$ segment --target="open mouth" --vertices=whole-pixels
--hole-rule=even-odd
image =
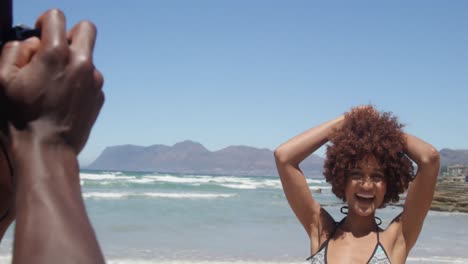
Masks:
[[[359,194],[355,194],[356,199],[361,202],[366,203],[372,203],[374,201],[375,197],[374,195],[365,194],[361,194],[357,193]]]

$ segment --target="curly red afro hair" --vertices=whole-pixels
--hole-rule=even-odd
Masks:
[[[402,129],[403,125],[398,122],[397,118],[389,112],[378,113],[373,106],[362,106],[353,109],[345,115],[343,126],[339,129],[334,131],[330,138],[330,143],[327,147],[326,158],[324,165],[324,175],[328,183],[331,183],[333,193],[339,198],[345,201],[345,190],[347,179],[347,171],[356,167],[358,162],[372,155],[380,166],[385,176],[387,185],[386,193],[381,207],[385,207],[388,202],[399,202],[399,194],[403,193],[407,188],[414,175],[412,162],[404,153],[403,133]]]

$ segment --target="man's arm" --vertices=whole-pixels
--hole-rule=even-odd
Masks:
[[[92,55],[96,33],[94,25],[88,22],[80,22],[67,34],[64,14],[56,9],[47,12],[39,18],[36,27],[41,29],[41,39],[33,38],[21,42],[17,41],[9,42],[4,46],[0,60],[0,86],[8,102],[8,116],[13,165],[15,169],[16,185],[16,222],[13,263],[99,263],[104,263],[104,259],[86,213],[80,187],[78,162],[76,157],[84,146],[104,100],[104,96],[101,89],[103,82],[102,76],[95,68],[92,61]]]
[[[62,141],[60,137],[41,132],[41,125],[34,126],[25,131],[19,131],[12,133],[13,140],[14,162],[17,178],[16,197],[16,224],[13,259],[15,263],[76,263],[105,263],[87,214],[81,194],[78,163],[75,150]]]

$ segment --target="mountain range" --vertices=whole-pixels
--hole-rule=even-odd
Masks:
[[[442,166],[446,165],[463,164],[468,165],[468,150],[458,150],[446,149],[442,149],[438,152],[440,153],[441,163]]]
[[[133,145],[123,145],[107,147],[96,160],[87,167],[88,169],[126,171],[145,171],[190,174],[198,174],[261,176],[277,176],[277,172],[272,151],[268,149],[262,149],[246,146],[230,146],[217,151],[211,151],[206,148],[202,144],[189,140],[178,143],[172,146],[162,145],[154,145],[146,147]],[[441,165],[464,164],[468,164],[468,150],[460,150],[440,149]],[[324,159],[319,156],[313,154],[301,163],[301,169],[307,177],[322,177],[323,163]]]
[[[129,171],[149,171],[173,173],[194,174],[204,174],[244,176],[276,176],[277,172],[273,155],[273,151],[266,149],[262,149],[246,146],[230,146],[217,151],[211,151],[206,148],[202,144],[189,140],[178,143],[172,146],[160,145],[154,145],[146,147],[131,145],[124,145],[107,147],[96,160],[89,165],[86,169]],[[301,163],[301,168],[306,176],[320,177],[324,159],[316,155],[311,155],[305,161]]]

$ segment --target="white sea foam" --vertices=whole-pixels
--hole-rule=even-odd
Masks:
[[[107,200],[120,199],[126,199],[132,197],[138,197],[161,198],[184,199],[207,199],[224,198],[228,198],[236,196],[236,194],[230,194],[208,193],[166,193],[150,192],[140,193],[118,192],[88,192],[83,194],[84,199],[103,199]]]
[[[306,179],[307,183],[310,184],[323,184],[327,182],[325,180],[311,179]]]
[[[227,188],[240,189],[256,189],[258,188],[254,185],[248,184],[220,184],[220,186],[227,187]]]
[[[281,182],[278,178],[277,180],[263,180],[263,184],[266,186],[276,188],[280,188],[282,187]]]
[[[236,196],[236,194],[212,194],[206,193],[208,194],[200,193],[143,193],[144,196],[154,197],[165,198],[177,198],[181,199],[186,198],[192,199],[221,198],[227,198]]]
[[[160,182],[179,183],[208,183],[212,177],[207,176],[195,177],[180,177],[167,175],[155,176],[157,175],[153,176],[144,176],[144,178],[151,179]]]
[[[269,179],[264,179],[252,177],[215,177],[217,178],[213,178],[212,182],[214,182],[226,185],[231,185],[232,188],[236,185],[240,185],[237,187],[242,188],[249,188],[253,189],[260,188],[273,188],[278,189],[283,188],[279,179],[275,180]],[[251,187],[246,187],[249,186]]]
[[[12,263],[12,258],[11,254],[7,254],[9,255],[4,255],[0,256],[0,263]],[[123,262],[121,263],[123,264]]]
[[[155,263],[162,264],[280,264],[301,263],[299,259],[297,262],[293,261],[271,261],[251,260],[253,261],[245,260],[221,261],[186,260],[171,260],[149,259],[137,259],[127,258],[125,259],[107,259],[106,262],[110,264],[151,264]],[[435,256],[433,257],[408,257],[407,263],[450,263],[459,264],[468,263],[468,258],[454,257],[441,257]],[[10,263],[12,259],[11,254],[0,255],[0,263]]]
[[[165,174],[160,175],[156,174],[150,174],[139,176],[127,176],[122,173],[109,172],[103,174],[81,173],[81,185],[86,184],[87,181],[93,184],[106,185],[113,183],[119,183],[123,184],[127,183],[148,184],[166,183],[181,184],[185,184],[193,186],[208,185],[217,185],[234,189],[258,189],[262,188],[267,189],[282,189],[282,185],[279,178],[270,179],[261,177],[229,176],[190,175],[182,175],[180,176]],[[317,187],[326,189],[326,187],[321,187],[325,182],[324,180],[310,179],[306,179],[309,186],[316,188]]]
[[[150,176],[144,176],[144,178],[151,179],[158,182],[163,182],[187,184],[195,185],[206,184],[217,184],[225,187],[239,189],[246,189],[269,188],[281,188],[281,184],[279,180],[259,179],[247,177],[223,176],[194,176],[188,177],[186,176],[182,177],[167,175],[152,175]]]
[[[108,185],[112,184],[112,181],[102,181],[100,182],[99,183],[99,184],[104,185]]]
[[[407,258],[407,262],[412,263],[460,263],[468,263],[468,258],[456,257],[436,256],[431,256],[427,257],[409,257]]]
[[[257,260],[253,261],[245,260],[221,261],[213,261],[191,260],[150,260],[128,259],[114,259],[112,260],[108,260],[108,264],[148,264],[152,263],[169,264],[275,264],[298,263],[302,263],[298,260],[297,262],[293,261],[285,262],[287,261],[265,261]],[[461,263],[468,263],[468,258],[446,257],[436,257],[409,257],[407,260],[408,263],[452,263],[456,264]]]
[[[153,183],[156,181],[153,179],[142,178],[140,179],[129,179],[128,182],[135,183],[144,184],[149,183]]]
[[[155,263],[162,264],[289,264],[292,262],[266,261],[260,261],[256,260],[254,261],[245,260],[223,261],[214,261],[192,260],[161,260],[157,259],[151,260],[126,259],[125,259],[115,259],[106,261],[110,264],[151,264]]]
[[[96,174],[88,173],[80,173],[80,178],[83,180],[126,180],[133,179],[137,178],[133,176],[120,176],[123,174],[115,173]]]
[[[131,194],[127,193],[123,193],[101,192],[86,192],[88,193],[83,193],[83,197],[86,199],[92,198],[97,199],[122,199],[127,197]]]
[[[330,186],[320,186],[312,185],[314,186],[309,186],[309,189],[314,190],[319,189],[326,190],[330,190],[333,188]]]

